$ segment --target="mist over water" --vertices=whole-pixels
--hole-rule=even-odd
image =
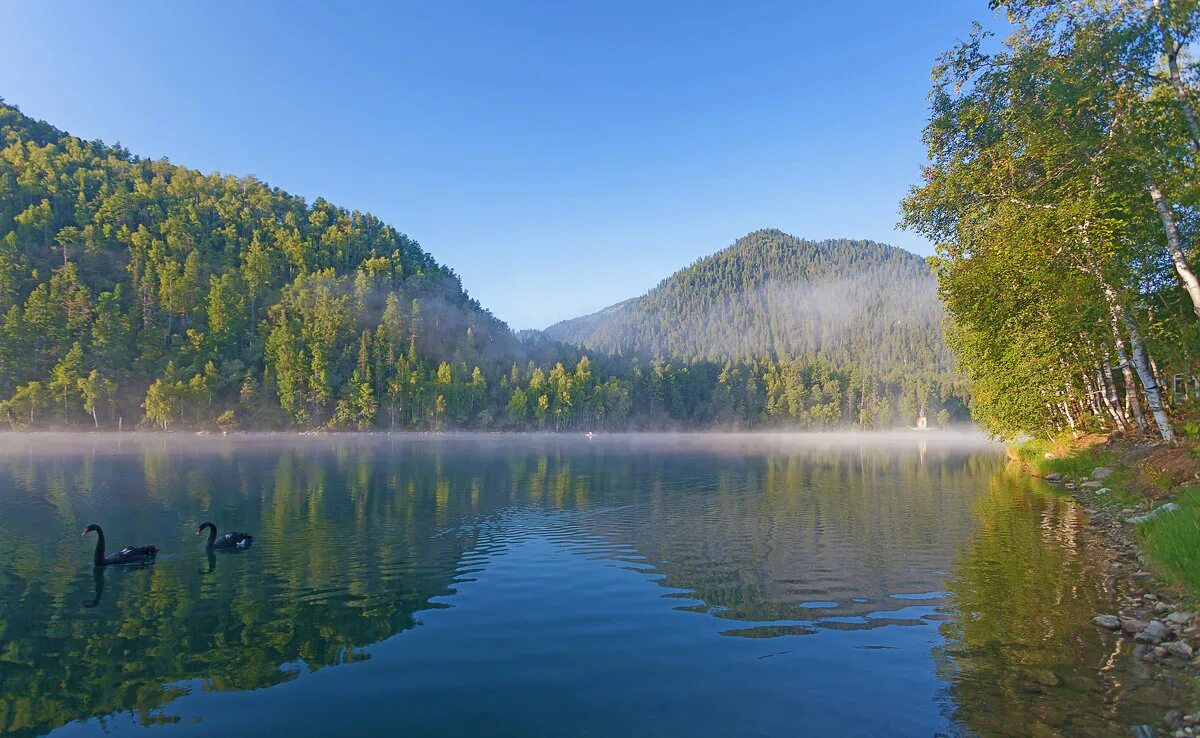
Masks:
[[[1162,711],[1136,692],[1108,702],[1100,686],[1127,675],[1092,669],[1114,646],[1087,619],[1111,596],[1073,504],[1006,468],[1002,451],[977,433],[536,435],[0,435],[0,613],[5,647],[0,658],[0,733],[15,735],[262,732],[314,735],[330,714],[348,732],[418,735],[831,735],[1028,734],[1040,724],[1068,734],[1105,734]],[[153,543],[165,552],[152,567],[92,571],[90,542],[77,534],[88,521],[101,523],[112,545]],[[254,534],[251,550],[207,556],[193,532],[198,521]]]

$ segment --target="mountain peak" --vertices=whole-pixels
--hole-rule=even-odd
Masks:
[[[816,241],[801,239],[772,227],[750,232],[726,248],[699,259],[663,280],[647,294],[621,302],[590,315],[561,322],[546,328],[549,337],[593,350],[687,359],[732,360],[787,356],[825,359],[834,364],[863,363],[880,369],[899,365],[944,369],[950,366],[941,335],[941,311],[934,280],[923,259],[907,251],[871,240],[831,239]]]

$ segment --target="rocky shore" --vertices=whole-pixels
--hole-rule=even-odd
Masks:
[[[1089,528],[1102,539],[1110,556],[1106,566],[1111,591],[1118,592],[1115,611],[1097,613],[1092,619],[1093,625],[1111,632],[1125,643],[1118,644],[1118,651],[1145,665],[1141,671],[1148,689],[1157,683],[1190,681],[1200,677],[1200,612],[1186,604],[1180,594],[1158,586],[1149,557],[1139,549],[1134,532],[1137,524],[1154,516],[1173,513],[1177,506],[1171,502],[1147,503],[1134,507],[1113,504],[1108,498],[1113,492],[1104,482],[1115,471],[1108,467],[1096,467],[1088,477],[1073,479],[1057,473],[1045,474],[1044,481],[1068,489],[1090,517]],[[1200,698],[1200,694],[1189,704],[1175,706],[1165,713],[1159,725],[1132,725],[1132,734],[1140,738],[1156,736],[1200,737]]]

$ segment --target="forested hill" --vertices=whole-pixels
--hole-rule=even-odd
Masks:
[[[948,371],[951,363],[943,340],[936,282],[926,262],[911,253],[876,242],[856,240],[805,241],[777,230],[760,230],[670,276],[645,295],[619,303],[594,314],[554,324],[545,331],[552,338],[601,351],[712,360],[802,356],[822,360],[836,366],[857,366],[886,371],[899,368]]]
[[[11,414],[72,416],[79,411],[105,418],[111,409],[131,423],[146,417],[163,426],[187,404],[202,403],[195,416],[206,414],[221,398],[270,394],[273,402],[243,403],[248,411],[280,409],[283,416],[302,423],[325,423],[337,412],[361,413],[353,402],[339,404],[348,385],[369,383],[381,395],[397,361],[475,363],[492,354],[511,356],[517,344],[510,331],[464,292],[457,276],[397,230],[369,214],[339,208],[319,198],[312,204],[253,178],[205,174],[161,160],[142,159],[121,148],[79,140],[0,101],[0,398],[13,396],[7,407]]]
[[[517,336],[467,295],[455,274],[394,228],[367,214],[297,197],[249,177],[205,174],[161,160],[142,159],[119,147],[80,140],[0,102],[0,421],[13,428],[102,428],[543,429],[883,427],[912,423],[920,406],[946,421],[964,414],[962,383],[908,346],[916,341],[905,320],[936,321],[929,303],[877,289],[921,268],[880,246],[814,246],[800,273],[785,236],[763,232],[756,259],[709,258],[684,273],[715,297],[733,295],[724,282],[761,289],[759,301],[698,301],[667,283],[654,294],[659,314],[677,304],[697,345],[708,320],[717,339],[685,356],[639,357],[580,349],[537,335]],[[851,274],[856,280],[825,296],[784,292],[758,274]],[[895,329],[873,323],[866,335],[853,323],[862,312],[885,310]],[[664,332],[662,347],[681,345],[674,336]],[[717,348],[722,342],[737,349],[729,359]],[[805,332],[816,315],[822,331]],[[925,354],[936,355],[932,333]],[[795,309],[779,313],[780,299]]]

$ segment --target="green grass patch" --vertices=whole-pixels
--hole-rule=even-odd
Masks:
[[[1144,550],[1152,557],[1159,572],[1171,583],[1188,585],[1194,592],[1200,592],[1200,484],[1188,488],[1173,499],[1181,508],[1173,513],[1164,513],[1138,526],[1137,533],[1142,538]]]
[[[1032,439],[1018,445],[1013,450],[1018,458],[1041,477],[1054,471],[1075,480],[1090,476],[1092,471],[1098,466],[1109,466],[1115,462],[1116,456],[1112,451],[1096,447],[1081,449],[1071,449],[1072,439],[1068,434],[1052,439]],[[1106,486],[1111,481],[1118,481],[1115,476],[1109,480],[1105,480]],[[1045,458],[1048,453],[1054,458]]]

